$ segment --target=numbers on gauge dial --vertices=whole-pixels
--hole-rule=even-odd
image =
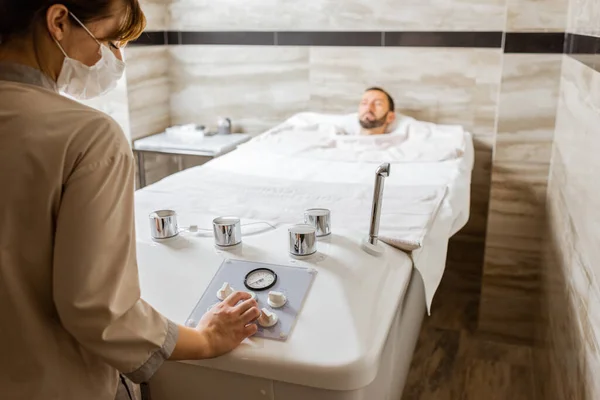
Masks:
[[[245,286],[249,289],[258,291],[263,290],[270,288],[275,284],[277,280],[277,276],[275,272],[267,268],[259,268],[249,272],[246,276],[244,282]]]

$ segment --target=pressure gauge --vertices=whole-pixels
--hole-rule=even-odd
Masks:
[[[264,290],[271,288],[275,284],[277,280],[277,276],[275,272],[267,268],[259,268],[251,271],[246,275],[244,282],[245,285],[248,289],[257,291]]]

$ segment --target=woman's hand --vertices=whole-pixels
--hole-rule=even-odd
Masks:
[[[256,301],[252,299],[250,293],[237,291],[232,293],[221,302],[213,306],[201,319],[196,329],[204,336],[207,348],[203,358],[211,358],[219,356],[229,352],[238,346],[243,340],[257,332],[257,325],[251,323],[259,317],[261,312]]]
[[[232,293],[221,302],[212,307],[201,319],[196,329],[182,326],[178,327],[179,331],[177,343],[169,360],[192,360],[214,358],[229,352],[238,346],[243,340],[257,332],[257,325],[250,323],[260,317],[260,312],[257,302],[251,298],[250,293],[237,291]]]

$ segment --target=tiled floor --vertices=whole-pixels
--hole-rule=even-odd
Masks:
[[[434,301],[431,315],[425,319],[402,400],[533,400],[532,356],[530,347],[486,340],[475,333],[479,300],[480,262],[482,251],[473,251],[474,243],[453,242],[448,254],[449,263],[442,283]]]

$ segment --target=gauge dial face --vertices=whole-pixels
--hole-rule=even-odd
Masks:
[[[274,271],[266,268],[260,268],[251,271],[246,275],[244,283],[247,288],[255,291],[265,290],[271,287],[275,284],[277,280],[277,276]]]

